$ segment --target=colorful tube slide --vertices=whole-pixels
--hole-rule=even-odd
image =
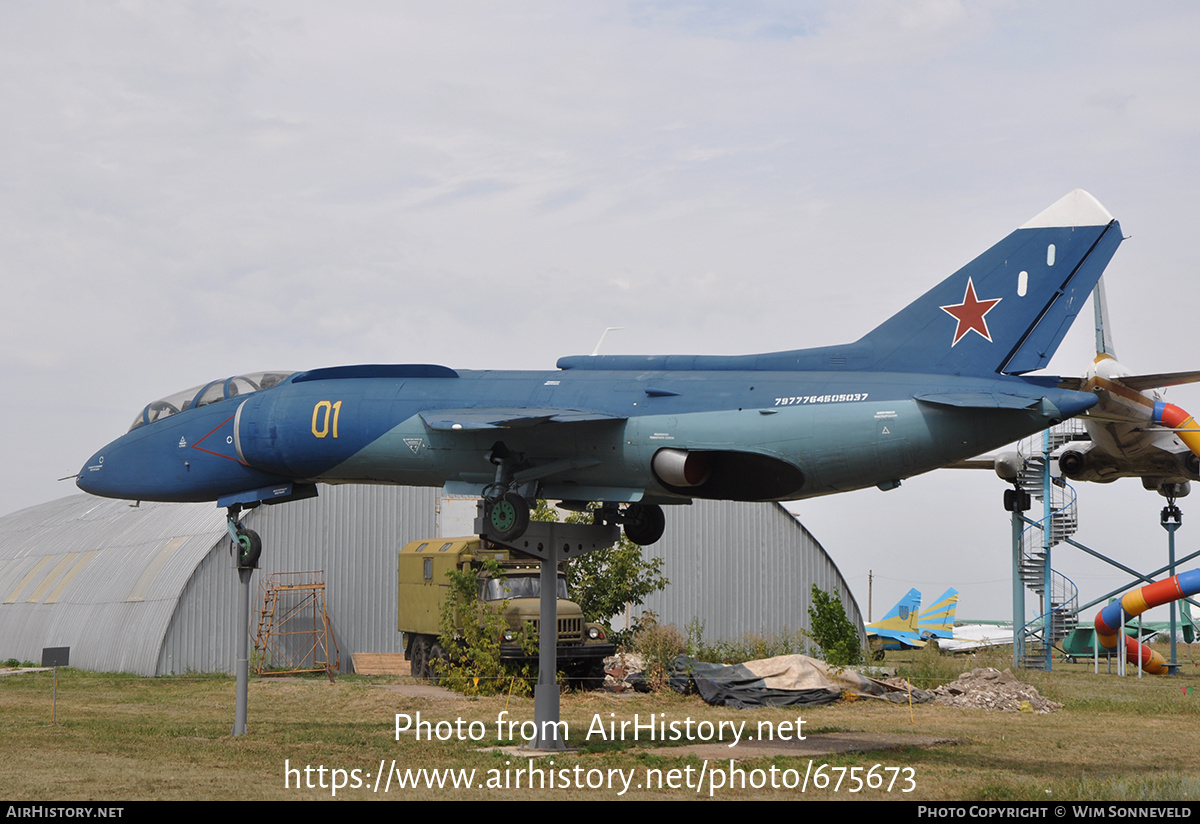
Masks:
[[[1128,662],[1136,664],[1140,661],[1142,670],[1154,674],[1163,674],[1167,672],[1167,665],[1162,655],[1128,636],[1124,635],[1123,626],[1125,620],[1139,615],[1144,611],[1200,592],[1200,569],[1178,574],[1171,578],[1149,584],[1125,594],[1120,601],[1110,603],[1097,614],[1095,621],[1095,629],[1100,644],[1107,650],[1115,650],[1120,638],[1124,638],[1126,658]]]
[[[1153,418],[1155,423],[1164,425],[1174,430],[1177,436],[1195,455],[1200,456],[1200,424],[1187,412],[1176,405],[1158,401],[1154,405]]]

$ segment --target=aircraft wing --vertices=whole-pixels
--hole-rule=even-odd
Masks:
[[[1152,389],[1196,382],[1200,382],[1200,371],[1185,371],[1179,372],[1149,374],[1143,375],[1128,375],[1120,377],[1114,380],[1127,388],[1140,392]],[[1076,391],[1087,391],[1087,379],[1079,377],[1061,377],[1058,384],[1059,388],[1068,389]]]
[[[562,408],[538,408],[492,407],[484,408],[429,410],[419,413],[426,424],[435,431],[469,431],[523,428],[549,424],[615,421],[625,420],[624,416]]]

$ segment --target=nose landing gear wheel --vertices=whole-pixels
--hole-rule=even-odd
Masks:
[[[529,505],[522,496],[514,492],[508,492],[501,498],[491,504],[487,515],[487,519],[493,536],[502,541],[513,540],[523,535],[529,525],[530,511]]]
[[[257,567],[257,561],[261,555],[262,547],[261,539],[257,533],[249,529],[242,528],[237,530],[237,567],[244,569],[252,569]]]

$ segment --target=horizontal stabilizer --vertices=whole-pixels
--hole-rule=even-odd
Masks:
[[[557,408],[513,408],[491,408],[431,410],[420,413],[426,424],[435,431],[473,431],[495,429],[508,429],[530,427],[551,423],[555,424],[626,420],[624,417],[603,413]]]
[[[1200,371],[1186,371],[1180,372],[1151,374],[1130,376],[1122,376],[1116,380],[1123,385],[1135,390],[1140,391],[1189,383],[1200,382]]]

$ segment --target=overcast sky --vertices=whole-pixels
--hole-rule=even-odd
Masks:
[[[1151,372],[1200,368],[1196,329],[1200,160],[1200,8],[1193,3],[837,2],[418,3],[374,2],[5,2],[0,4],[0,362],[5,384],[2,514],[77,492],[65,477],[126,427],[147,401],[235,372],[367,362],[436,362],[460,368],[552,368],[559,355],[589,353],[609,325],[604,352],[734,354],[843,343],[857,338],[1068,191],[1086,187],[1119,219],[1127,236],[1105,277],[1117,352],[1130,369]],[[960,616],[1007,617],[1010,604],[1008,522],[999,502],[1005,485],[988,472],[938,472],[886,493],[870,490],[794,505],[840,566],[866,612],[867,570],[875,570],[875,617],[914,585],[931,598],[950,585],[961,589]],[[1080,539],[1145,568],[1166,558],[1159,497],[1130,480],[1083,490]],[[1093,357],[1089,321],[1083,316],[1048,371],[1077,376]],[[1122,580],[1062,549],[1055,564],[1094,598]],[[1185,502],[1181,549],[1200,544],[1200,496]],[[1176,388],[1167,399],[1200,410],[1200,388]]]

